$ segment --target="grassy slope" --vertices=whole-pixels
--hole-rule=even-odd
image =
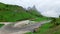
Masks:
[[[9,22],[13,22],[22,20],[31,19],[33,18],[34,19],[39,16],[36,15],[39,15],[38,12],[34,11],[33,10],[30,14],[28,10],[28,13],[23,7],[14,5],[9,5],[1,3],[0,4],[0,22],[4,21]],[[32,13],[32,14],[31,15],[31,13]]]
[[[25,10],[21,7],[14,5],[16,6],[10,5],[0,4],[0,21],[14,21],[25,18],[26,15],[27,19],[29,14],[25,12],[27,10]],[[28,15],[27,16],[27,14],[28,14]]]
[[[33,34],[41,34],[45,34],[45,33],[49,28],[50,30],[51,25],[52,26],[54,25],[50,23],[47,23],[45,24],[40,27],[38,32],[33,33]],[[29,32],[27,33],[25,34],[32,34],[32,33],[33,32]]]
[[[47,23],[45,24],[40,27],[38,32],[32,34],[34,34],[60,34],[60,25],[56,26],[52,23]],[[56,18],[56,22],[60,24],[60,18]],[[25,34],[31,34],[33,33],[31,32],[29,32],[27,33]]]

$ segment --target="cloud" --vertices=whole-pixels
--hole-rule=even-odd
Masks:
[[[0,2],[2,2],[6,4],[10,4],[17,5],[21,6],[25,8],[32,7],[35,5],[38,11],[41,12],[42,15],[50,17],[59,17],[60,13],[60,0],[0,0]]]

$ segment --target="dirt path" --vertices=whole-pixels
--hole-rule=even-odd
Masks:
[[[7,25],[1,28],[0,30],[0,34],[22,34],[26,32],[32,31],[33,29],[41,26],[42,24],[50,22],[51,21],[43,21],[41,22],[29,25],[24,27],[18,28],[13,27],[12,28],[13,24]]]

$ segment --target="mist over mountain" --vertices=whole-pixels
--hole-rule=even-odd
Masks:
[[[35,4],[36,9],[40,12],[41,12],[42,15],[50,17],[59,17],[60,13],[60,0],[0,0],[0,2],[7,4],[9,4],[21,6],[27,9],[29,7],[33,7]]]

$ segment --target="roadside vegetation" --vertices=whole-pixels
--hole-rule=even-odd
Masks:
[[[53,24],[49,23],[45,23],[47,24],[42,25],[37,32],[29,32],[24,34],[33,34],[31,33],[36,34],[44,34],[42,33],[46,34],[44,32],[48,30],[48,28],[49,30],[52,25],[53,27]]]
[[[0,24],[0,29],[3,25],[4,27],[4,24]]]
[[[59,18],[55,18],[51,17],[50,18],[52,21],[48,23],[44,24],[39,28],[37,32],[30,32],[24,34],[60,34],[60,16]]]

